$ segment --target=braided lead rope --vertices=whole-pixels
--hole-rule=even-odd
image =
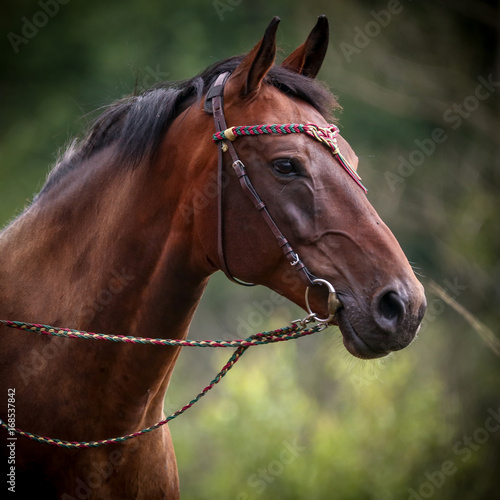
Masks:
[[[91,340],[103,340],[123,343],[189,347],[233,347],[261,345],[294,339],[310,334],[306,330],[302,331],[293,326],[283,328],[268,332],[257,333],[245,339],[225,340],[193,340],[165,339],[116,335],[110,335],[76,330],[65,328],[59,328],[47,325],[37,324],[15,321],[0,320],[0,323],[11,328],[37,333],[49,336],[86,339]]]
[[[301,124],[291,123],[289,124],[272,124],[248,126],[239,126],[231,127],[223,131],[213,134],[212,139],[215,142],[227,140],[233,141],[240,136],[248,136],[272,134],[281,134],[304,133],[326,145],[331,149],[333,154],[337,156],[342,166],[354,180],[366,193],[368,189],[361,183],[361,178],[354,168],[350,165],[348,161],[341,153],[337,144],[337,137],[339,130],[336,125],[330,124],[326,127],[321,127],[313,123]]]
[[[175,339],[156,339],[117,335],[107,335],[29,323],[0,320],[0,324],[13,328],[53,336],[62,337],[112,341],[139,344],[151,344],[169,346],[204,347],[238,347],[227,362],[215,377],[197,396],[184,406],[163,420],[149,427],[137,432],[114,438],[87,442],[68,441],[36,435],[17,428],[10,427],[0,418],[0,426],[7,430],[10,435],[16,434],[39,443],[70,449],[81,448],[94,448],[111,444],[123,442],[150,432],[166,424],[180,415],[190,408],[196,403],[219,382],[240,358],[249,347],[259,345],[295,339],[316,333],[325,329],[325,324],[319,324],[310,328],[306,328],[307,320],[295,321],[291,326],[268,332],[257,333],[245,339],[240,339],[232,341],[186,341]]]

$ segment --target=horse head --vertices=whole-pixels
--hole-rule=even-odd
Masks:
[[[379,357],[409,345],[418,331],[426,306],[424,292],[398,242],[371,205],[357,176],[358,158],[349,144],[341,135],[334,136],[329,113],[336,103],[331,93],[315,80],[324,58],[328,42],[328,22],[322,15],[306,41],[279,65],[275,67],[277,18],[273,19],[263,37],[232,71],[223,88],[223,112],[228,125],[232,127],[268,124],[315,124],[315,131],[326,131],[327,140],[316,140],[311,133],[267,133],[264,129],[248,128],[238,140],[231,131],[232,146],[245,168],[250,182],[275,223],[311,275],[332,284],[341,303],[329,320],[340,327],[347,350],[359,358]],[[214,221],[217,217],[215,205],[199,214],[200,239],[206,250],[209,261],[217,268],[227,268],[236,278],[268,286],[302,307],[306,307],[305,294],[308,284],[284,256],[267,224],[238,185],[238,173],[231,168],[233,161],[225,145],[221,152],[224,179],[223,202],[219,209],[223,225],[224,264],[216,249]],[[309,298],[310,307],[321,317],[329,316],[325,287],[312,286]],[[212,154],[204,160],[210,170],[216,166],[215,148],[212,144]],[[204,123],[205,135],[211,136],[210,125]]]
[[[26,497],[70,497],[69,493],[82,491],[94,463],[109,463],[109,451],[83,440],[107,436],[121,462],[91,493],[100,498],[162,498],[180,498],[176,461],[166,419],[144,430],[163,414],[165,391],[195,310],[211,274],[221,268],[230,277],[267,286],[315,313],[314,317],[339,326],[349,353],[362,358],[375,358],[407,346],[416,335],[425,309],[425,295],[396,239],[371,206],[357,172],[358,159],[329,116],[337,102],[331,93],[315,80],[328,46],[328,24],[322,16],[306,41],[279,66],[275,66],[277,18],[272,21],[261,40],[248,55],[219,62],[192,79],[173,86],[159,86],[111,105],[96,121],[84,139],[68,149],[31,205],[0,234],[0,317],[36,318],[38,331],[63,337],[62,324],[90,332],[107,332],[124,341],[111,347],[97,343],[23,336],[1,327],[0,390],[5,394],[15,386],[16,424],[37,434],[22,433],[40,442],[18,441],[16,452],[17,483]],[[152,346],[134,346],[132,340],[144,333],[171,338],[166,351]],[[217,383],[243,352],[240,345],[223,369],[201,394],[173,415],[181,414]],[[70,446],[89,448],[71,456],[50,435],[74,441]],[[39,442],[58,445],[60,449],[47,451]],[[84,338],[102,339],[102,335],[78,332]],[[7,411],[0,412],[0,424],[6,429]],[[139,445],[127,440],[146,433]],[[63,329],[71,338],[77,333]]]

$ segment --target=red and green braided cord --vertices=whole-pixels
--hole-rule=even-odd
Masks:
[[[235,136],[244,136],[270,134],[279,134],[302,133],[306,132],[306,126],[302,124],[289,123],[291,124],[275,124],[265,125],[243,126],[237,126],[230,129]],[[214,133],[213,138],[214,142],[228,139],[224,133],[225,131]]]
[[[69,449],[82,448],[94,448],[111,444],[123,442],[148,433],[163,426],[183,413],[196,403],[219,382],[241,357],[248,348],[252,346],[273,343],[295,339],[316,333],[324,328],[321,324],[307,329],[294,323],[291,326],[268,332],[257,333],[247,338],[229,341],[223,340],[195,340],[191,341],[175,339],[158,339],[117,335],[109,335],[29,323],[0,320],[0,324],[13,328],[51,336],[98,340],[137,344],[149,344],[167,346],[198,347],[233,347],[237,348],[223,367],[211,382],[197,396],[184,406],[163,420],[149,427],[133,433],[118,437],[103,440],[84,442],[68,441],[36,435],[17,428],[11,428],[0,418],[0,426],[6,429],[9,433],[16,434],[34,441],[41,443]]]
[[[362,184],[360,176],[341,153],[338,147],[336,138],[339,132],[338,126],[331,124],[325,127],[322,127],[313,123],[302,124],[294,123],[288,124],[267,124],[248,126],[235,126],[213,134],[212,139],[215,143],[228,140],[233,141],[240,136],[249,136],[273,134],[282,134],[304,133],[324,144],[328,146],[337,157],[342,166],[356,183],[367,193],[366,187]]]

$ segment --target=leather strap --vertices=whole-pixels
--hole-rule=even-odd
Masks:
[[[240,184],[244,192],[261,214],[277,240],[279,245],[288,261],[298,271],[302,271],[304,275],[307,285],[313,285],[312,281],[317,278],[308,271],[305,265],[294,251],[292,247],[280,230],[269,212],[265,204],[260,198],[248,176],[244,165],[238,158],[232,165],[240,182]]]
[[[263,217],[269,227],[276,238],[285,256],[289,262],[301,275],[308,286],[313,285],[316,278],[306,267],[282,233],[270,214],[265,204],[259,196],[246,172],[246,168],[239,158],[231,141],[220,141],[218,148],[218,258],[222,270],[231,281],[246,286],[253,286],[254,284],[244,282],[234,277],[229,270],[224,252],[223,204],[223,184],[222,180],[223,168],[223,154],[226,150],[231,155],[232,166],[239,180],[243,191]],[[223,109],[223,97],[224,87],[230,73],[226,72],[219,75],[206,95],[204,106],[204,110],[209,113],[213,113],[216,132],[220,132],[227,129]]]
[[[233,276],[228,267],[224,251],[224,234],[223,213],[224,209],[223,190],[223,175],[224,171],[223,152],[224,146],[222,142],[218,147],[218,170],[217,174],[218,194],[218,244],[218,258],[221,269],[232,282],[245,286],[254,286],[254,283],[247,283],[238,279]],[[219,75],[209,90],[206,96],[204,106],[204,110],[209,113],[213,113],[216,132],[219,132],[227,128],[223,111],[223,94],[225,84],[230,75],[230,72],[226,72]],[[231,144],[233,154],[237,157],[234,147]]]

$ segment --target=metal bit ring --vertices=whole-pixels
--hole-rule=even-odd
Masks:
[[[317,317],[316,313],[312,312],[309,302],[309,287],[306,288],[305,296],[305,300],[306,308],[310,316],[314,318],[318,323],[329,323],[334,317],[336,312],[342,305],[332,284],[326,280],[317,278],[312,281],[313,284],[323,285],[327,286],[329,292],[328,301],[328,308],[329,316],[324,319]]]

